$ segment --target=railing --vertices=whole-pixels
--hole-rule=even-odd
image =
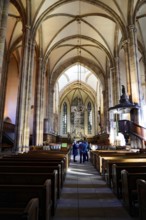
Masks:
[[[145,141],[146,141],[146,128],[143,127],[131,121],[125,120],[119,120],[119,131],[123,133],[123,134],[128,133],[130,133],[136,136]]]

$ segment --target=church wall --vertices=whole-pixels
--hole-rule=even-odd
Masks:
[[[7,83],[6,92],[6,96],[4,112],[4,118],[9,117],[14,124],[15,124],[16,116],[17,97],[18,89],[19,78],[18,77],[18,71],[16,62],[14,58],[12,57],[9,64],[8,73]]]

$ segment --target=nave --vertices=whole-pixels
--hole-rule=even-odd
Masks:
[[[64,184],[61,195],[61,197],[58,202],[56,213],[52,220],[104,220],[132,220],[139,219],[135,217],[131,217],[122,205],[122,201],[118,200],[109,187],[107,187],[106,183],[98,173],[91,163],[92,162],[86,162],[83,164],[79,164],[79,157],[75,164],[71,158],[71,160]]]

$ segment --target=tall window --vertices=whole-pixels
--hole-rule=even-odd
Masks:
[[[88,134],[92,134],[92,109],[91,102],[88,102],[87,108],[88,116],[87,114],[88,120],[87,118],[88,126]]]
[[[64,102],[63,107],[63,134],[67,134],[67,104],[68,103]]]

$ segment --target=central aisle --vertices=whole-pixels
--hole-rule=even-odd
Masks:
[[[58,204],[54,218],[52,220],[106,220],[126,220],[139,219],[137,218],[133,218],[129,216],[129,215],[122,205],[121,201],[118,200],[112,192],[110,188],[108,188],[105,182],[97,172],[90,162],[85,162],[84,164],[80,164],[78,158],[76,163],[71,161],[64,184],[61,195],[61,197],[58,202]]]

